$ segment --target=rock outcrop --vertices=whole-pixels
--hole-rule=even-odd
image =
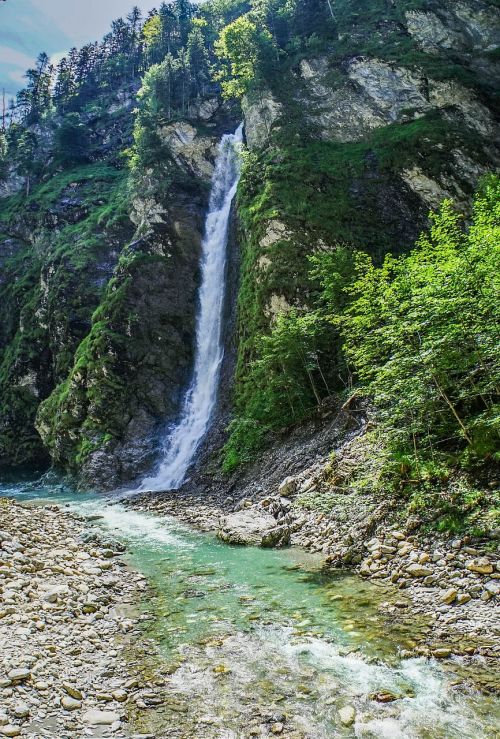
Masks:
[[[258,506],[250,506],[234,513],[228,514],[221,519],[217,533],[218,537],[226,543],[239,545],[258,546],[266,548],[283,546],[289,543],[291,534],[290,526],[286,522],[286,516],[281,515],[281,520],[274,515],[266,507]],[[279,506],[275,511],[275,515],[281,510]]]

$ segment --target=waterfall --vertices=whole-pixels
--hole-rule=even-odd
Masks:
[[[225,288],[226,257],[229,221],[232,202],[235,195],[239,177],[239,166],[238,145],[242,140],[242,123],[234,134],[223,135],[219,147],[212,182],[208,213],[206,218],[204,238],[202,244],[201,281],[196,329],[195,363],[192,380],[184,398],[179,422],[168,432],[163,447],[162,460],[156,472],[141,483],[141,490],[159,490],[176,489],[181,485],[198,447],[208,428],[217,397],[220,369],[223,357],[222,325]]]

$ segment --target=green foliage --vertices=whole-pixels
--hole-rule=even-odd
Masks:
[[[54,157],[56,164],[66,167],[81,163],[87,161],[89,156],[90,143],[86,127],[82,122],[81,117],[78,113],[74,112],[66,115],[56,129],[55,136]]]
[[[251,14],[249,13],[241,16],[231,23],[224,27],[215,45],[215,51],[221,66],[220,70],[216,74],[216,79],[221,81],[223,93],[226,98],[241,98],[261,76],[263,67],[271,49],[272,41],[271,35],[267,29],[261,30],[253,20]]]
[[[500,186],[498,178],[492,178],[476,201],[472,226],[465,234],[460,227],[460,217],[449,200],[444,202],[439,213],[432,217],[433,224],[429,235],[423,235],[411,254],[396,259],[389,255],[378,269],[364,253],[357,256],[356,278],[350,290],[352,302],[339,321],[345,341],[345,351],[367,393],[374,399],[381,420],[396,447],[414,449],[415,456],[428,455],[445,448],[463,452],[469,458],[487,459],[498,449],[499,429],[498,389],[500,385],[500,366],[498,357],[500,314],[498,306],[500,259]]]
[[[27,200],[18,195],[1,201],[0,230],[16,233],[16,223],[22,218],[37,237],[37,249],[14,238],[14,249],[2,262],[3,281],[0,285],[0,301],[5,310],[0,335],[0,465],[9,459],[11,464],[45,460],[46,454],[33,424],[39,403],[49,394],[54,384],[66,378],[73,362],[75,350],[89,329],[91,315],[98,303],[102,292],[102,284],[96,279],[100,260],[109,260],[110,243],[116,238],[126,238],[130,231],[126,185],[127,172],[101,164],[85,165],[60,172],[32,190]],[[65,221],[67,216],[65,202],[69,198],[79,204],[83,216],[75,223]],[[55,233],[45,225],[48,212],[58,213],[59,230]]]
[[[460,518],[470,526],[491,526],[498,512],[481,485],[468,479],[499,458],[499,409],[500,365],[498,359],[500,317],[498,307],[500,256],[500,179],[494,175],[485,180],[476,198],[472,223],[464,230],[462,217],[447,200],[433,217],[430,233],[421,236],[414,250],[403,256],[388,255],[378,267],[367,254],[344,247],[313,252],[309,259],[307,307],[289,308],[267,324],[262,320],[269,295],[265,277],[258,270],[262,231],[257,227],[262,214],[295,216],[294,202],[282,196],[289,184],[280,185],[264,171],[265,187],[256,179],[255,165],[263,159],[253,154],[246,158],[241,193],[244,230],[253,235],[244,252],[243,281],[240,293],[240,357],[236,389],[236,414],[224,452],[223,468],[227,471],[253,459],[270,433],[303,419],[330,393],[342,391],[342,380],[349,386],[353,375],[359,386],[355,392],[366,395],[376,406],[378,433],[384,437],[384,448],[373,453],[378,461],[374,470],[366,460],[360,463],[360,474],[349,482],[350,490],[390,490],[445,529],[458,530]],[[277,242],[263,252],[272,260],[281,259],[291,237]],[[297,206],[310,223],[315,218],[314,207],[307,211],[298,198]],[[276,212],[266,210],[272,201],[282,204]],[[287,165],[285,159],[276,160],[275,170]],[[275,290],[282,277],[274,283],[271,275],[270,284]],[[286,275],[294,274],[290,264],[286,265]],[[342,353],[338,330],[344,341]]]

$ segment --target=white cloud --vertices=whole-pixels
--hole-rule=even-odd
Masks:
[[[55,66],[68,54],[68,50],[64,50],[62,51],[57,52],[53,53],[50,57],[50,60],[51,64]]]
[[[8,74],[8,78],[12,80],[18,84],[22,86],[26,84],[26,81],[24,76],[25,72],[20,69],[14,69],[16,70],[9,71]]]
[[[28,68],[33,66],[35,60],[22,52],[4,45],[0,45],[0,63],[7,64],[22,68],[24,72]]]
[[[70,0],[31,0],[32,4],[37,8],[69,38],[77,45],[100,39],[109,29],[112,20],[126,15],[131,9],[135,3],[146,12],[156,5],[154,0],[143,0],[138,2],[133,0]]]

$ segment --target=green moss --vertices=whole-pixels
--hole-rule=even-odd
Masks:
[[[66,378],[73,364],[75,351],[90,327],[92,313],[98,305],[103,291],[103,281],[98,272],[98,264],[109,262],[110,245],[128,240],[132,230],[127,211],[127,172],[102,164],[82,166],[56,174],[47,181],[34,188],[29,198],[16,196],[0,202],[0,219],[7,234],[20,232],[18,221],[27,220],[31,231],[36,235],[36,248],[15,238],[12,255],[4,260],[3,267],[5,278],[0,286],[0,300],[5,312],[0,334],[0,464],[11,462],[21,463],[45,457],[41,441],[33,426],[40,401],[44,400],[56,384]],[[63,197],[76,198],[83,217],[76,223],[65,222],[67,206],[63,202]],[[46,221],[48,212],[58,213],[59,230],[55,231]],[[33,389],[19,384],[20,378],[27,375],[35,377],[37,387]],[[61,385],[61,394],[67,393],[67,383]],[[45,285],[44,291],[39,287],[42,281]]]
[[[418,198],[414,204],[414,223],[406,223],[408,205],[399,206],[398,198],[402,199],[400,173],[406,167],[418,166],[430,177],[440,177],[450,169],[450,150],[467,152],[476,162],[486,162],[485,143],[480,137],[436,112],[417,119],[376,129],[362,141],[351,143],[325,142],[302,135],[298,141],[285,130],[276,131],[269,149],[246,155],[238,196],[242,250],[241,283],[238,302],[239,322],[239,342],[235,394],[237,419],[232,426],[224,463],[227,470],[252,457],[267,432],[306,417],[314,406],[314,397],[295,409],[292,419],[278,411],[282,400],[268,397],[268,414],[256,419],[253,410],[257,397],[263,390],[256,378],[254,368],[261,355],[261,338],[269,333],[271,324],[270,307],[272,298],[276,295],[302,310],[313,306],[318,293],[318,283],[311,275],[310,255],[317,249],[330,248],[339,243],[369,252],[379,262],[387,251],[398,253],[411,247],[418,234]],[[341,370],[342,364],[338,338],[332,335],[328,384],[334,389],[342,388]],[[271,220],[282,222],[286,232],[269,246],[260,246]],[[253,429],[256,422],[260,427],[245,440],[247,427]],[[425,215],[422,211],[420,225],[425,226]]]

